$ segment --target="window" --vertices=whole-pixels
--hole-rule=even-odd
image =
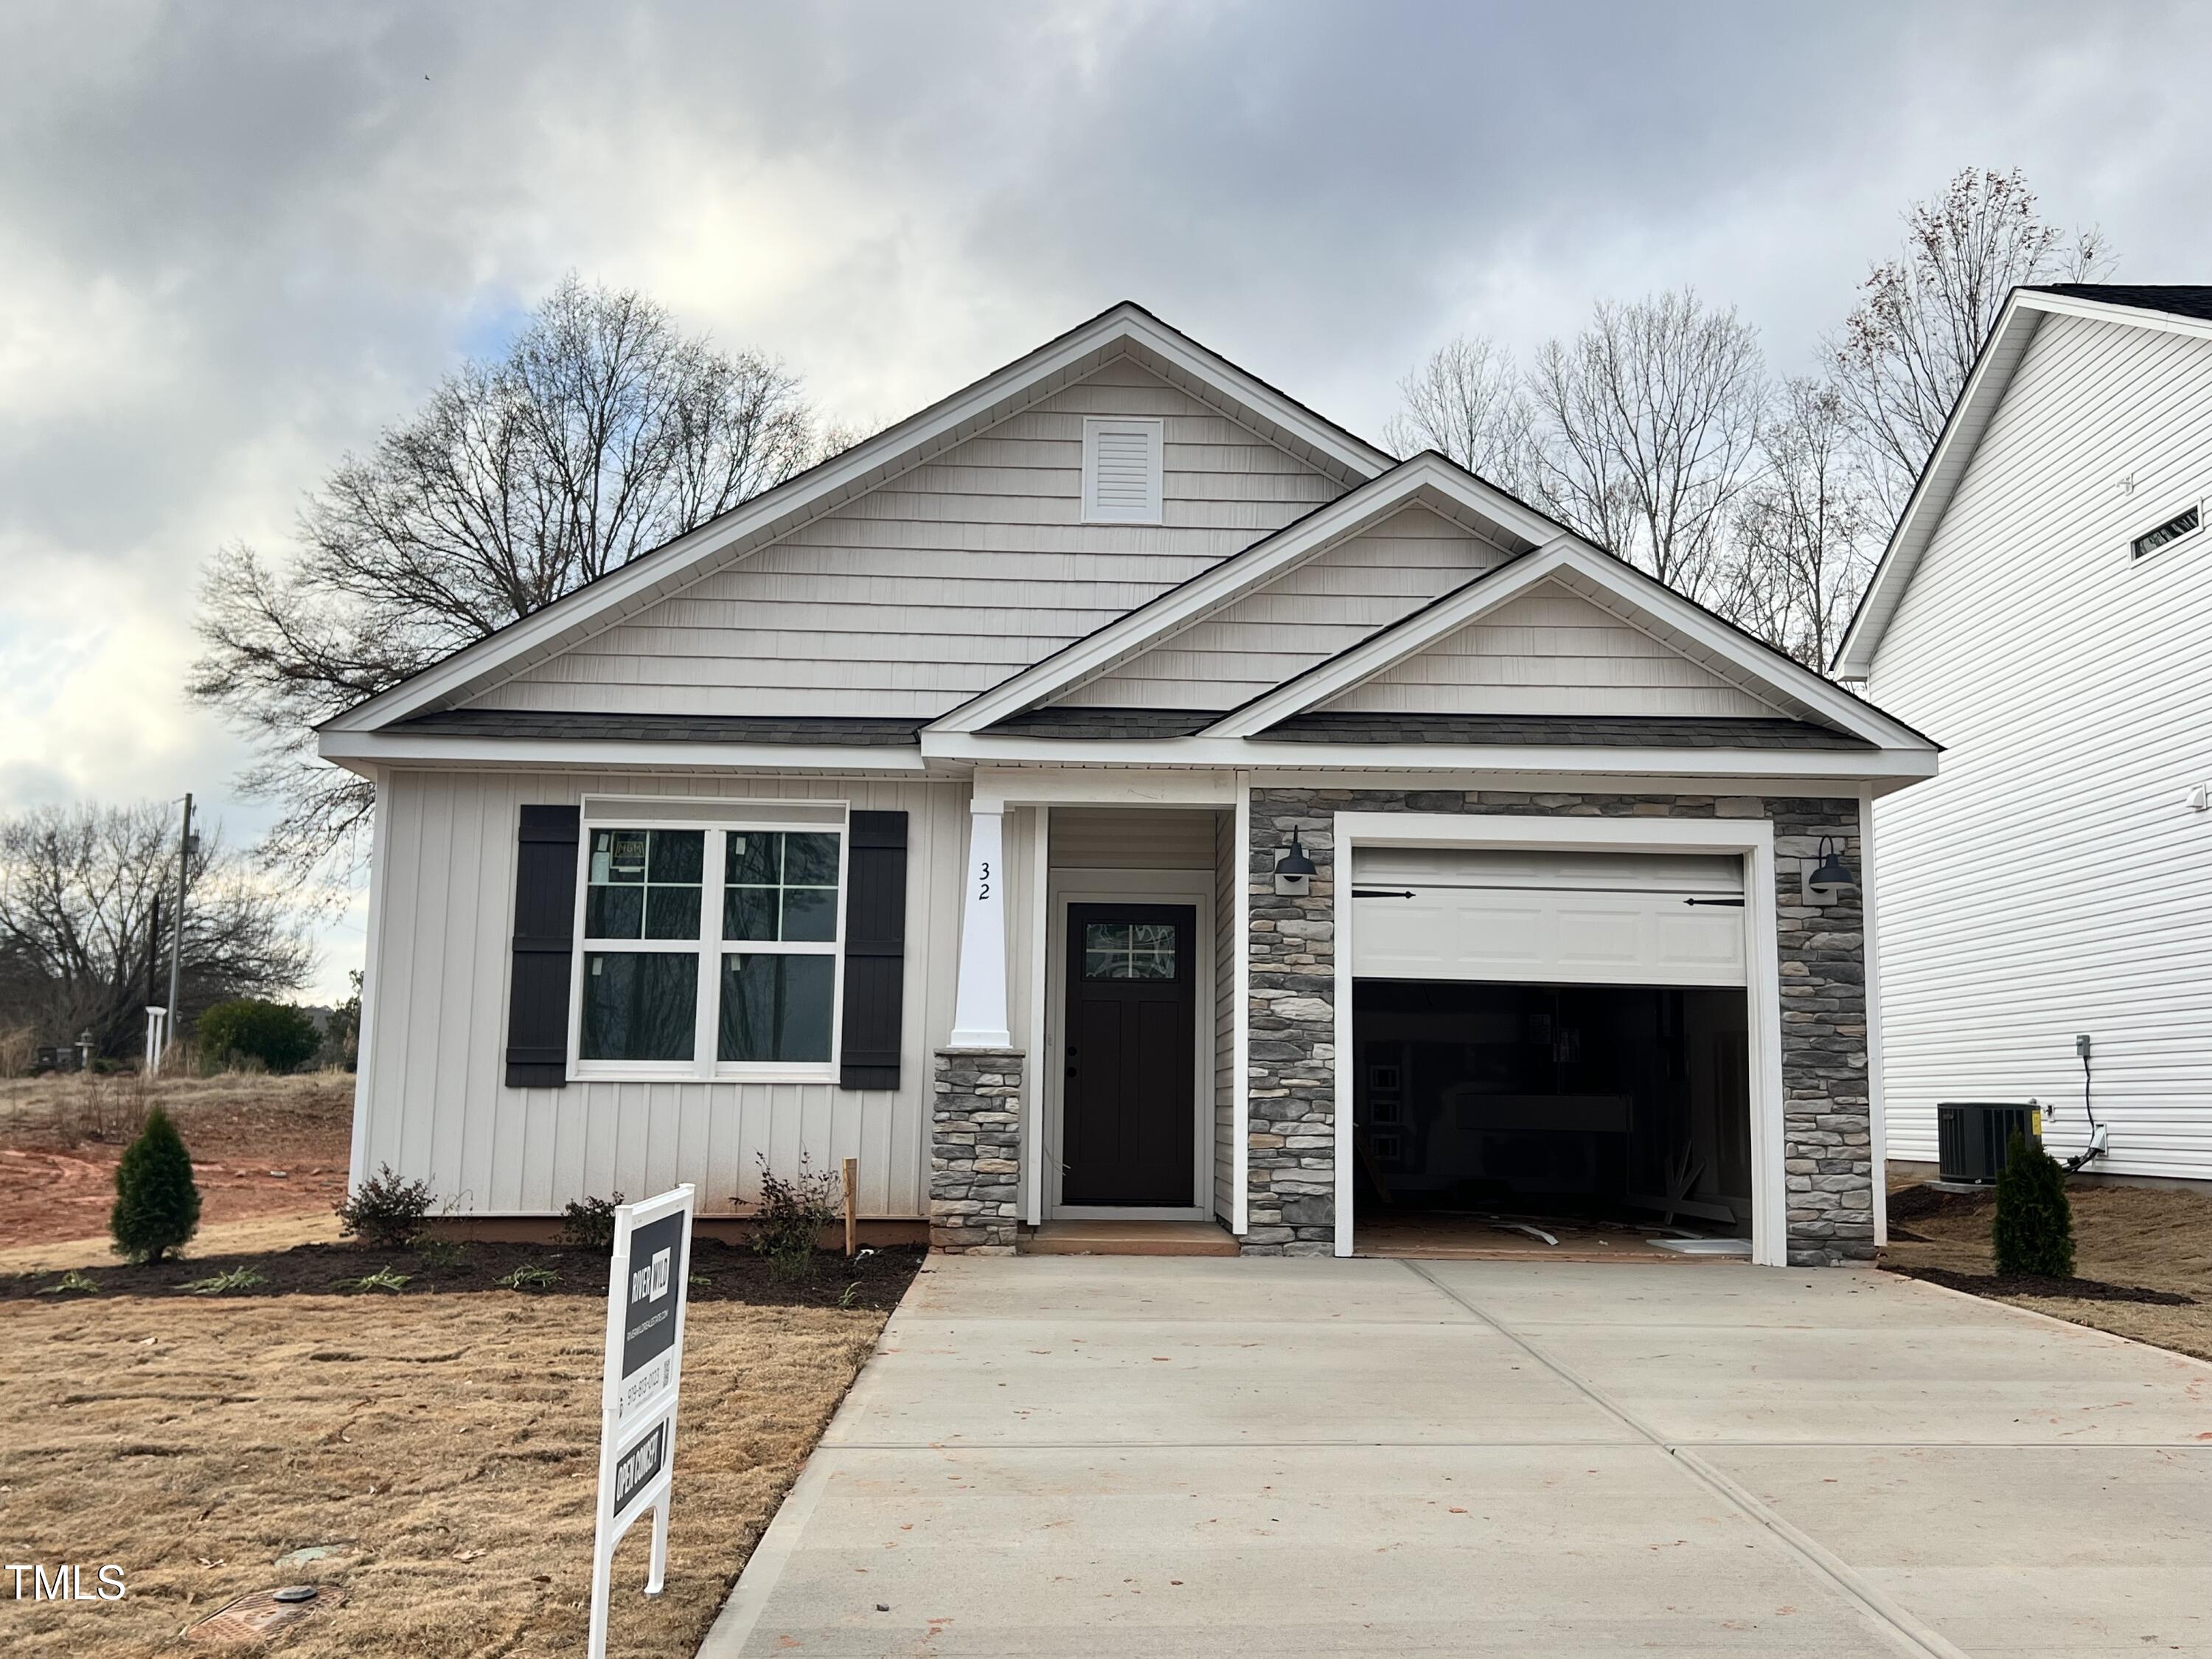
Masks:
[[[2200,527],[2201,517],[2199,506],[2191,507],[2134,539],[2131,544],[2131,556],[2137,559],[2145,557],[2167,545],[2195,532]]]
[[[1085,421],[1082,483],[1082,515],[1085,522],[1160,523],[1163,514],[1164,422],[1158,419],[1090,418]]]
[[[843,831],[841,824],[777,828],[587,825],[574,1056],[581,1075],[716,1076],[826,1072],[835,1055],[842,915]]]
[[[1090,923],[1085,926],[1084,978],[1090,981],[1135,980],[1173,980],[1176,975],[1176,930],[1173,923]]]

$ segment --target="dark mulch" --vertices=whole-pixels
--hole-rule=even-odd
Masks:
[[[500,1295],[605,1297],[608,1289],[608,1256],[573,1246],[468,1242],[450,1262],[416,1249],[374,1249],[347,1243],[312,1243],[267,1253],[198,1255],[182,1261],[136,1267],[121,1261],[82,1271],[99,1285],[98,1295],[191,1296],[185,1286],[242,1267],[261,1275],[261,1283],[200,1300],[343,1293],[393,1296],[486,1292]],[[817,1253],[809,1274],[786,1278],[749,1249],[708,1239],[694,1239],[690,1293],[693,1301],[731,1301],[757,1305],[844,1307],[887,1310],[897,1303],[927,1253],[918,1245],[867,1249],[850,1262],[840,1254]],[[0,1274],[0,1302],[45,1299],[94,1300],[88,1292],[51,1293],[63,1273]],[[547,1267],[559,1276],[552,1286],[516,1290],[498,1282],[522,1267]],[[354,1283],[384,1268],[409,1277],[399,1291],[355,1291]]]
[[[2009,1275],[1968,1273],[1937,1267],[1883,1262],[1886,1271],[1973,1294],[1991,1297],[2011,1296],[2035,1298],[2062,1298],[2092,1301],[2137,1303],[2164,1306],[2194,1305],[2196,1298],[2180,1293],[2083,1279],[2061,1279],[2039,1275]]]
[[[1946,1191],[1923,1183],[1887,1194],[1887,1213],[1893,1229],[1898,1223],[1961,1216],[1995,1209],[1995,1190],[1993,1187],[1969,1192]]]

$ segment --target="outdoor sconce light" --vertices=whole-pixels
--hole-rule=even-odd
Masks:
[[[1843,890],[1857,884],[1851,872],[1842,861],[1838,837],[1825,836],[1819,840],[1817,860],[1814,867],[1802,871],[1803,896],[1808,904],[1826,905],[1836,902],[1843,895]]]
[[[1310,895],[1311,880],[1316,872],[1316,866],[1302,848],[1297,831],[1292,830],[1287,849],[1277,859],[1273,872],[1274,891],[1279,896],[1303,896]]]

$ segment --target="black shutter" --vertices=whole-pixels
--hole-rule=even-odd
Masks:
[[[520,817],[506,1085],[510,1087],[562,1087],[566,1084],[580,813],[576,806],[523,805]]]
[[[902,811],[854,811],[849,817],[845,957],[840,1086],[846,1089],[894,1090],[899,1086],[907,876],[908,815]]]

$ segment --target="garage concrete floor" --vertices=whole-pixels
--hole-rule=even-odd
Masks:
[[[2212,1654],[2212,1365],[1870,1272],[1457,1261],[1069,1258],[937,1258],[921,1274],[739,1582],[702,1655],[1784,1654]]]

